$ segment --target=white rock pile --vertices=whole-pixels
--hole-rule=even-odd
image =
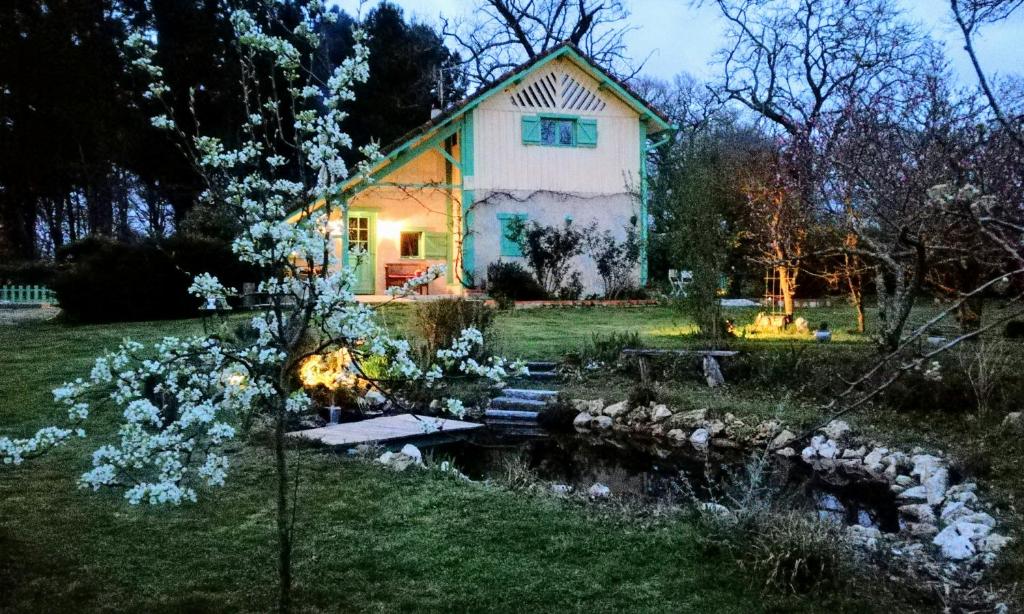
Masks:
[[[631,409],[625,401],[608,405],[599,399],[572,401],[578,413],[573,423],[578,431],[616,431],[660,437],[677,446],[689,446],[704,453],[712,448],[735,448],[745,446],[767,446],[782,457],[798,459],[820,474],[835,474],[846,480],[865,480],[887,484],[899,503],[900,529],[899,534],[884,534],[872,527],[852,526],[848,529],[853,542],[873,549],[885,545],[896,555],[908,557],[917,562],[962,569],[975,569],[989,565],[1011,539],[996,532],[997,521],[978,499],[976,483],[952,484],[948,460],[941,453],[929,454],[917,447],[909,453],[854,438],[850,424],[836,419],[818,432],[802,447],[795,446],[798,435],[776,420],[767,420],[751,428],[729,413],[721,419],[710,418],[706,409],[675,411],[660,403]]]

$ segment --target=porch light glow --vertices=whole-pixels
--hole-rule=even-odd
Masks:
[[[356,381],[356,375],[350,370],[351,356],[345,348],[322,355],[314,355],[304,359],[299,369],[299,375],[304,387],[314,387],[320,385],[332,391],[341,388],[347,388],[353,386]]]
[[[391,220],[382,220],[378,222],[377,229],[378,235],[380,239],[385,239],[397,241],[400,236],[402,225],[400,222]]]

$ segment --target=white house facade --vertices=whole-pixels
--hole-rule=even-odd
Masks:
[[[347,212],[332,220],[337,248],[344,258],[356,246],[367,252],[357,267],[360,294],[380,294],[401,275],[439,262],[448,265],[448,275],[431,283],[430,294],[466,294],[486,287],[487,264],[499,260],[523,260],[515,243],[507,238],[507,225],[515,218],[551,225],[595,223],[623,240],[630,225],[645,242],[647,233],[645,162],[648,149],[670,129],[666,119],[573,47],[564,44],[522,66],[411,133],[372,168],[371,181],[356,178],[344,186]],[[580,256],[574,266],[581,273],[585,294],[599,294],[603,288],[592,260]],[[646,249],[636,272],[638,284],[646,284]]]

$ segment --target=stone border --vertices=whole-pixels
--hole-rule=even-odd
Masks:
[[[952,485],[949,461],[941,453],[929,454],[917,447],[907,453],[855,437],[849,425],[840,419],[832,421],[798,452],[793,446],[798,437],[778,420],[767,420],[750,427],[729,413],[722,420],[708,418],[706,408],[676,413],[663,404],[652,404],[648,407],[630,408],[627,401],[606,405],[602,399],[592,400],[576,399],[570,402],[577,413],[572,425],[579,431],[614,431],[666,439],[678,446],[687,445],[700,452],[707,452],[710,448],[733,449],[764,447],[785,458],[804,463],[819,475],[840,475],[852,481],[863,480],[887,484],[899,503],[901,531],[895,534],[884,534],[876,528],[853,525],[847,529],[852,542],[865,549],[875,551],[884,548],[896,556],[908,560],[936,577],[956,583],[965,576],[975,581],[995,560],[998,553],[1011,539],[994,531],[998,523],[978,497],[976,484],[970,481]]]

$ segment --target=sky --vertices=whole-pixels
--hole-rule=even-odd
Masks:
[[[716,8],[709,5],[694,9],[687,0],[624,0],[631,12],[630,23],[636,28],[625,37],[629,53],[637,60],[647,58],[643,74],[667,80],[683,71],[706,81],[717,76],[712,60],[715,51],[721,46],[724,26]],[[1009,75],[1024,75],[1024,11],[1018,11],[1011,20],[985,29],[975,45],[982,65],[988,74]],[[976,79],[955,25],[948,17],[948,0],[899,0],[910,18],[920,22],[936,39],[945,43],[953,71],[964,85],[975,85]],[[394,0],[409,15],[415,16],[420,21],[436,25],[440,14],[451,17],[468,15],[477,0]],[[352,14],[359,12],[360,0],[328,0]],[[376,0],[363,1],[363,13],[376,4]]]

